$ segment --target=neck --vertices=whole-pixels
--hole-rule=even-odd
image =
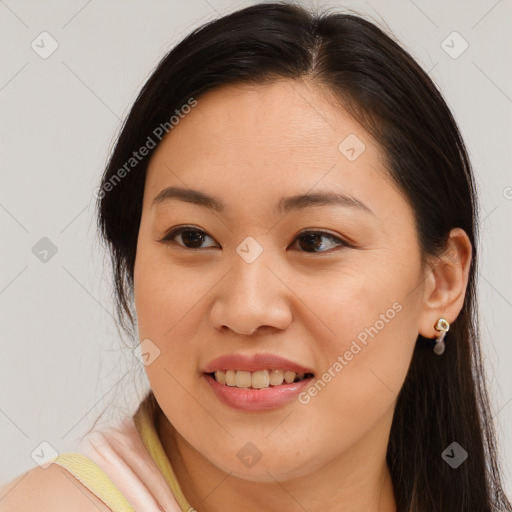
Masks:
[[[349,512],[397,512],[391,476],[385,460],[386,449],[382,449],[382,439],[363,439],[359,446],[351,448],[350,452],[330,462],[318,471],[303,477],[285,481],[257,482],[241,479],[222,471],[199,453],[176,431],[164,415],[159,413],[156,426],[158,434],[183,492],[190,504],[199,512],[217,512],[243,509],[248,512],[254,512],[264,510],[271,512],[285,510],[291,512],[318,512],[327,510]]]

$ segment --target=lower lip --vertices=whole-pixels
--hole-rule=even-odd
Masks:
[[[312,377],[297,382],[260,389],[244,388],[233,387],[218,383],[210,374],[203,374],[206,381],[219,399],[225,404],[235,409],[247,411],[266,411],[276,409],[284,405],[297,397],[302,390],[310,384]]]

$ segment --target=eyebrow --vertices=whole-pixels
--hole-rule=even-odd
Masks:
[[[338,192],[329,191],[321,192],[301,194],[281,198],[277,203],[275,209],[277,213],[286,213],[314,206],[329,206],[334,205],[348,207],[353,207],[365,212],[375,215],[373,211],[365,204],[353,196]],[[225,208],[223,201],[216,197],[197,190],[171,186],[164,189],[153,199],[152,204],[153,207],[157,205],[174,199],[190,203],[219,212],[223,212]]]

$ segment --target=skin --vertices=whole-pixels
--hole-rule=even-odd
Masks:
[[[200,96],[197,106],[172,129],[153,154],[147,173],[134,276],[135,301],[140,341],[149,338],[161,353],[146,369],[150,384],[165,416],[159,419],[157,429],[183,491],[191,505],[202,512],[243,509],[249,511],[396,511],[396,505],[385,457],[396,398],[405,378],[418,334],[433,339],[438,333],[433,327],[440,316],[453,323],[462,308],[472,247],[464,231],[453,229],[444,254],[423,264],[412,210],[400,190],[391,182],[385,167],[385,154],[369,134],[319,87],[309,83],[284,80],[263,85],[227,86]],[[245,412],[221,404],[204,381],[200,369],[222,354],[271,352],[311,368],[319,378],[349,349],[353,340],[397,303],[402,308],[307,405],[295,400],[272,412]],[[272,209],[282,196],[332,190],[353,196],[372,210],[336,205],[317,205],[282,215]],[[226,210],[220,212],[175,199],[152,206],[152,200],[168,186],[197,189],[222,199]],[[201,248],[187,249],[179,235],[169,242],[160,241],[173,226],[189,225],[207,235]],[[253,263],[246,263],[235,250],[248,235],[258,241],[264,251]],[[354,134],[367,146],[357,159],[350,162],[337,147],[350,134]],[[250,441],[263,456],[254,466],[246,467],[236,454]],[[297,238],[304,230],[327,231],[319,250]],[[354,243],[352,248],[329,238],[329,234]]]

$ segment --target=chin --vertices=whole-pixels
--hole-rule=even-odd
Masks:
[[[247,466],[237,458],[234,461],[232,458],[219,460],[211,459],[211,462],[224,472],[243,480],[262,483],[275,483],[276,480],[281,481],[287,481],[306,476],[314,470],[311,460],[305,457],[298,459],[292,455],[297,450],[290,450],[291,455],[277,454],[275,451],[269,450],[270,455],[267,457],[263,456],[251,466],[249,462]]]

